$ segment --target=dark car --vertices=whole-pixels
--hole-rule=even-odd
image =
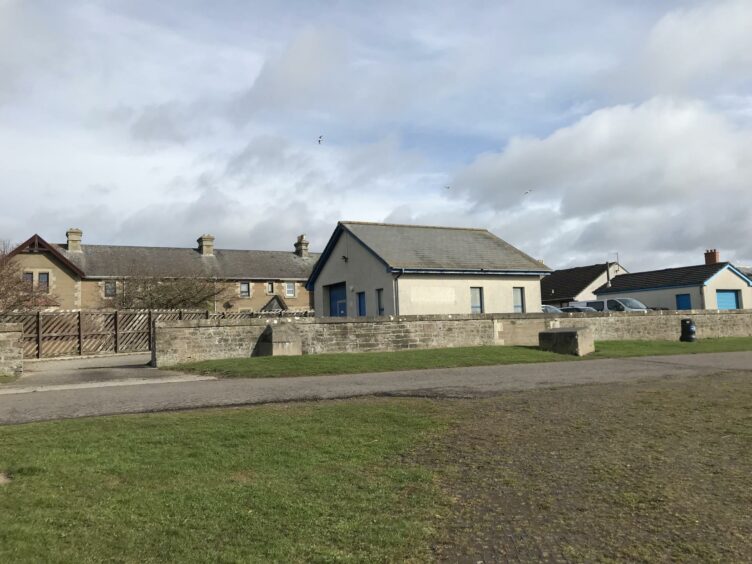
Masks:
[[[583,306],[567,306],[560,308],[562,312],[569,313],[580,313],[597,312],[597,310],[591,307]]]

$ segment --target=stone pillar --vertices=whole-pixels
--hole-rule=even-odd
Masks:
[[[23,324],[0,324],[0,376],[21,376],[23,368]]]

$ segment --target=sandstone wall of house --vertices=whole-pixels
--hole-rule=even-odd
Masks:
[[[501,314],[442,316],[403,316],[392,318],[305,318],[218,320],[159,321],[154,326],[153,359],[156,365],[161,366],[206,359],[247,357],[254,355],[262,332],[279,324],[290,324],[300,335],[303,354],[314,354],[344,352],[364,352],[485,345],[537,345],[539,331],[556,328],[590,328],[596,340],[679,340],[681,319],[690,317],[696,322],[698,338],[741,336],[752,336],[752,309],[724,312],[707,311],[630,313],[574,314],[555,316],[540,314]]]
[[[22,374],[23,360],[23,326],[20,324],[0,324],[0,375],[6,376],[9,375],[13,376]]]

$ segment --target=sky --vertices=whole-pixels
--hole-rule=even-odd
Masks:
[[[369,221],[485,228],[556,269],[617,259],[630,271],[703,263],[703,250],[717,247],[723,260],[752,266],[752,0],[551,0],[322,2],[318,1],[174,0],[0,0],[0,239],[18,243],[37,233],[50,242],[64,242],[67,227],[83,228],[84,243],[191,247],[201,233],[215,234],[217,248],[292,250],[296,235],[306,233],[313,251],[323,249],[338,220]]]

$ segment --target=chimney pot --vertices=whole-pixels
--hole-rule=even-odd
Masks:
[[[308,250],[309,242],[306,238],[304,233],[298,236],[294,246],[296,255],[302,258],[305,258],[309,256]]]
[[[67,250],[70,252],[81,252],[82,230],[79,228],[70,228],[66,231],[67,243]]]
[[[198,249],[199,253],[203,256],[213,256],[214,252],[214,243],[215,237],[209,234],[205,234],[200,236],[197,240],[198,244]]]
[[[720,252],[716,249],[707,249],[704,254],[705,260],[705,264],[710,265],[720,263]]]

